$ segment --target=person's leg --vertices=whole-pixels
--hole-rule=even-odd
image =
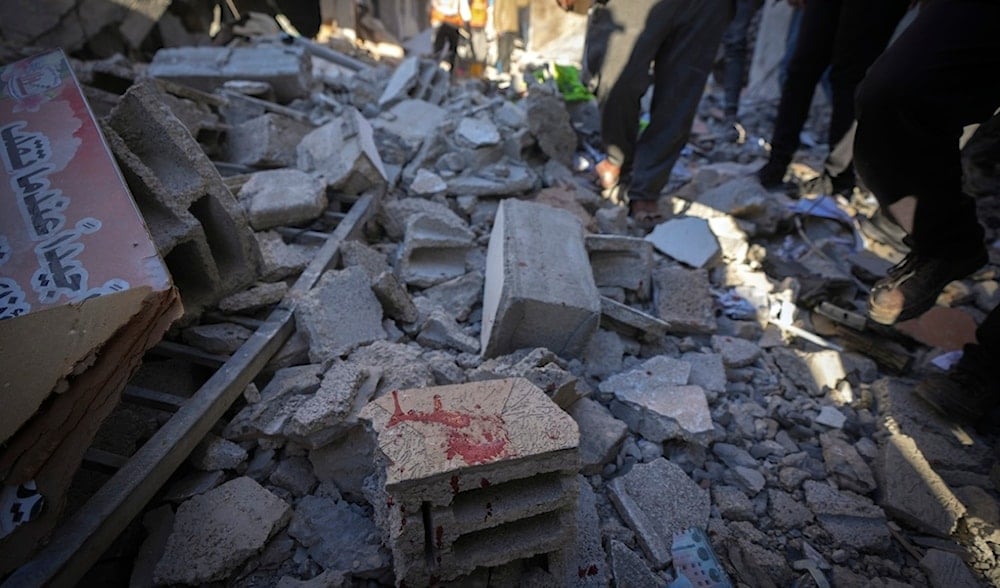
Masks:
[[[628,63],[638,36],[646,25],[647,17],[656,0],[629,0],[629,2],[610,2],[606,4],[595,3],[591,9],[585,43],[585,68],[588,73],[588,83],[597,98],[599,107],[603,109],[613,86],[622,74]]]
[[[790,59],[773,131],[769,161],[758,173],[758,178],[767,188],[780,185],[787,167],[799,146],[799,135],[808,117],[816,85],[829,64],[832,55],[837,23],[843,0],[810,0],[803,7],[800,27],[794,53]]]
[[[724,92],[724,110],[727,117],[735,118],[738,113],[740,96],[744,82],[745,77],[748,46],[748,30],[754,14],[760,6],[760,0],[737,0],[735,13],[723,36],[724,57],[725,63],[722,83]]]
[[[898,218],[903,227],[910,226],[911,255],[873,288],[868,311],[873,320],[887,324],[917,316],[932,306],[940,292],[949,281],[966,276],[986,262],[983,230],[977,220],[974,200],[962,192],[960,155],[958,141],[964,126],[987,119],[1000,102],[1000,77],[981,75],[1000,66],[1000,3],[984,0],[933,0],[924,5],[916,19],[873,65],[859,88],[856,107],[858,122],[854,153],[857,170],[884,210],[907,196],[917,200],[912,222]]]
[[[509,73],[511,68],[511,56],[513,51],[516,33],[510,32],[502,32],[498,39],[498,69],[504,73]]]
[[[657,50],[668,29],[669,21],[653,17],[673,5],[672,0],[629,0],[628,4],[610,2],[607,8],[614,31],[608,36],[597,93],[598,102],[601,112],[601,135],[609,164],[621,170],[622,174],[627,174],[631,167],[638,135],[641,109],[640,101],[651,83],[649,71]]]
[[[659,196],[688,137],[715,53],[729,17],[732,4],[729,0],[701,0],[697,2],[682,0],[667,0],[658,4],[650,15],[650,19],[663,23],[670,23],[668,30],[654,28],[644,31],[636,48],[656,45],[654,76],[654,88],[649,125],[639,139],[628,194],[630,200],[655,201]]]

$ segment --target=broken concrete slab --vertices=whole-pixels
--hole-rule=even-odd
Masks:
[[[399,246],[395,255],[395,269],[401,280],[407,284],[419,287],[429,287],[465,274],[467,270],[466,257],[473,247],[475,236],[464,221],[455,222],[451,216],[443,216],[421,213],[409,217],[406,223],[404,240]]]
[[[200,584],[224,579],[247,559],[261,550],[270,536],[287,524],[291,513],[289,505],[248,477],[240,477],[182,504],[177,511],[173,530],[168,540],[163,558],[155,565],[154,582],[165,584]]]
[[[737,368],[746,367],[752,365],[760,358],[762,351],[759,346],[752,342],[742,338],[733,337],[728,335],[713,335],[712,340],[712,348],[721,355],[724,363],[727,368]]]
[[[229,423],[223,433],[225,438],[235,441],[279,436],[301,401],[318,389],[322,372],[322,365],[312,364],[279,369],[260,393],[260,401],[246,405]]]
[[[665,459],[661,458],[648,463],[637,464],[629,473],[614,479],[608,485],[609,497],[621,516],[634,532],[643,551],[657,569],[664,567],[672,561],[671,547],[674,534],[693,527],[703,529],[707,527],[710,508],[710,500],[708,492],[702,489],[678,466]],[[656,488],[657,492],[649,492],[649,488]]]
[[[256,245],[259,249],[261,257],[260,278],[265,281],[272,282],[282,280],[300,274],[308,265],[312,258],[316,248],[292,243],[286,243],[279,233],[271,231],[253,233]]]
[[[523,102],[530,131],[537,141],[540,148],[548,157],[565,165],[570,165],[577,146],[577,136],[562,98],[557,92],[549,91],[543,86],[535,86],[539,91],[531,91]]]
[[[438,306],[446,307],[456,320],[463,321],[467,319],[475,306],[481,303],[485,281],[484,275],[478,271],[473,271],[460,276],[435,285],[422,291],[421,295],[425,297]]]
[[[650,341],[655,341],[663,337],[671,328],[669,324],[657,317],[605,296],[601,296],[601,325],[635,338]]]
[[[401,241],[405,236],[407,226],[411,218],[421,214],[425,214],[439,219],[444,223],[451,226],[468,228],[468,224],[447,206],[438,201],[415,197],[409,197],[384,201],[379,211],[379,220],[388,237],[395,241]]]
[[[709,265],[718,258],[721,251],[720,246],[707,221],[702,219],[691,217],[681,217],[669,220],[656,226],[650,234],[645,237],[657,250],[678,261],[694,268],[703,268]]]
[[[311,464],[305,456],[290,456],[278,462],[268,478],[269,482],[290,492],[294,497],[303,497],[309,494],[317,484],[317,479],[313,474]]]
[[[680,439],[706,446],[711,439],[714,430],[705,392],[702,387],[691,385],[673,386],[665,388],[653,385],[615,391],[610,410],[615,416],[628,424],[630,429],[645,439],[658,443],[673,439]]]
[[[663,579],[653,573],[640,555],[619,541],[612,539],[610,543],[610,555],[612,574],[617,586],[654,586],[662,583]]]
[[[380,541],[378,530],[372,520],[359,505],[312,495],[303,497],[297,504],[288,527],[288,534],[305,547],[310,558],[326,570],[350,572],[355,577],[373,577],[390,567],[390,554]]]
[[[323,374],[318,389],[298,403],[282,430],[285,435],[309,449],[319,448],[344,435],[357,424],[357,417],[363,407],[373,398],[378,380],[379,374],[368,369],[356,365],[336,362]]]
[[[860,550],[869,550],[876,553],[883,553],[891,546],[891,537],[884,512],[869,499],[849,491],[839,491],[829,484],[813,480],[806,480],[803,484],[806,502],[815,515],[821,526],[830,534],[833,541],[838,544]]]
[[[974,588],[981,586],[981,582],[976,578],[960,555],[939,549],[928,549],[919,562],[920,568],[927,574],[931,586],[938,588],[952,587],[957,588]]]
[[[820,435],[820,441],[823,453],[823,460],[830,478],[841,488],[853,491],[861,495],[865,495],[875,490],[877,486],[871,469],[855,448],[839,435],[833,432],[827,432]]]
[[[725,392],[728,379],[722,357],[718,354],[712,353],[689,352],[682,355],[680,359],[692,365],[689,377],[688,384],[700,386],[714,396]]]
[[[583,358],[587,374],[600,378],[606,377],[621,371],[626,348],[625,344],[619,334],[613,331],[602,329],[598,329],[592,337],[584,353]]]
[[[329,270],[321,276],[316,286],[304,296],[295,310],[297,329],[305,334],[310,346],[309,353],[312,361],[319,362],[348,354],[357,347],[385,338],[386,334],[381,323],[383,316],[382,307],[370,286],[369,280],[362,269],[354,266],[341,270]]]
[[[924,532],[943,537],[950,537],[955,530],[959,520],[965,515],[966,508],[957,498],[928,461],[914,439],[904,434],[894,433],[880,443],[880,452],[875,467],[881,493],[881,505],[893,518]]]
[[[507,197],[524,193],[534,188],[538,180],[537,176],[532,169],[524,165],[504,162],[495,164],[475,171],[470,174],[464,174],[448,179],[448,194],[453,196],[502,197]]]
[[[686,269],[681,267],[662,267],[653,272],[654,300],[658,317],[670,325],[670,331],[674,333],[691,334],[711,334],[716,331],[717,325],[714,310],[714,299],[707,271]]]
[[[653,253],[651,243],[644,239],[614,235],[587,235],[585,241],[595,282],[599,288],[608,286],[624,288],[636,292],[640,299],[648,299],[651,291],[651,276],[653,265]]]
[[[423,346],[435,349],[451,349],[467,353],[479,353],[480,343],[478,339],[465,333],[463,329],[449,313],[441,308],[434,308],[425,320],[415,340]]]
[[[502,202],[497,213],[488,248],[483,308],[482,353],[484,357],[492,357],[527,347],[547,347],[559,355],[574,356],[581,354],[600,320],[600,298],[592,275],[584,245],[582,227],[570,214],[544,205],[510,199]]]
[[[372,463],[376,440],[359,424],[344,435],[328,444],[309,452],[308,457],[312,464],[315,475],[322,482],[333,484],[345,498],[357,502],[364,499],[363,487],[365,479],[372,474]]]
[[[455,135],[460,145],[466,145],[474,149],[499,145],[501,138],[500,133],[494,124],[490,121],[483,118],[463,117],[459,123],[455,131]]]
[[[363,242],[355,240],[346,240],[340,245],[339,250],[342,267],[358,266],[363,269],[371,280],[376,281],[381,274],[391,269],[386,255]]]
[[[210,434],[195,447],[189,458],[189,463],[197,469],[208,472],[216,470],[234,469],[246,460],[248,456],[247,451],[240,445],[214,435]]]
[[[307,172],[314,172],[326,185],[329,190],[346,195],[356,195],[370,189],[385,186],[388,177],[378,150],[375,144],[371,124],[356,110],[352,108],[346,110],[342,116],[308,133],[297,146],[297,168]]]
[[[382,110],[407,98],[412,90],[417,86],[421,70],[420,57],[408,57],[400,62],[394,71],[377,103]]]
[[[264,230],[285,225],[296,225],[316,219],[327,208],[328,202],[325,186],[314,177],[299,170],[291,169],[279,169],[258,172],[251,175],[239,192],[238,196],[247,212],[249,221],[254,230]]]
[[[409,99],[401,101],[372,121],[373,128],[378,132],[384,132],[400,138],[414,150],[418,149],[427,138],[433,136],[439,129],[446,118],[448,113],[444,108],[422,100]]]
[[[648,387],[660,388],[687,385],[691,368],[690,364],[668,356],[660,355],[647,360],[634,369],[612,376],[599,384],[599,390],[609,398],[619,393],[630,394],[639,393]]]
[[[296,163],[296,148],[304,137],[314,127],[278,113],[268,112],[231,127],[226,135],[225,148],[226,161],[236,164],[259,168],[280,168],[293,167]]]
[[[420,316],[417,308],[405,287],[396,275],[390,271],[384,271],[374,279],[371,286],[373,291],[380,302],[386,315],[396,320],[409,323],[416,321]]]
[[[444,193],[448,189],[448,184],[441,176],[422,168],[417,173],[409,187],[409,191],[413,194],[420,196],[431,196]]]
[[[309,95],[312,79],[309,58],[301,46],[262,43],[253,46],[237,47],[190,47],[168,48],[157,51],[147,70],[149,76],[177,82],[207,92],[211,92],[221,87],[228,80],[246,80],[266,82],[270,85],[279,101],[286,102]]]
[[[743,176],[731,180],[698,195],[697,202],[731,216],[743,218],[753,217],[764,211],[767,202],[770,198],[768,191],[752,176]]]
[[[588,431],[586,435],[581,436],[580,445],[581,473],[585,475],[599,474],[605,465],[614,461],[628,432],[628,425],[615,417],[603,404],[588,398],[582,398],[570,406],[568,411],[582,431]]]

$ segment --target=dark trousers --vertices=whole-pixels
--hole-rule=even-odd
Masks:
[[[623,167],[623,173],[630,177],[627,186],[629,200],[655,200],[666,183],[689,134],[712,62],[733,9],[733,0],[629,0],[610,2],[600,8],[601,15],[590,32],[597,28],[604,46],[603,55],[588,39],[586,59],[588,71],[597,73],[597,95],[601,111],[601,135],[609,161]],[[641,106],[640,102],[652,83],[653,88],[649,126],[639,135]]]
[[[762,0],[737,0],[734,16],[724,33],[722,41],[725,61],[722,82],[724,93],[724,107],[726,116],[736,116],[738,112],[740,96],[743,87],[747,69],[748,53],[748,30],[754,15],[762,4]]]
[[[455,65],[460,36],[459,29],[453,25],[448,23],[441,23],[436,30],[433,43],[433,51],[436,56],[442,56],[442,52],[447,45],[447,51],[443,56],[453,70]]]
[[[1000,77],[991,74],[1000,68],[1000,3],[996,0],[931,0],[922,6],[916,19],[874,64],[859,89],[857,103],[858,124],[854,151],[857,170],[884,208],[906,196],[915,196],[917,201],[911,238],[913,251],[927,256],[948,258],[982,250],[984,232],[977,219],[974,200],[962,192],[962,169],[958,142],[964,126],[989,119],[1000,104]],[[995,308],[977,330],[978,346],[968,346],[961,365],[970,369],[972,363],[996,376],[1000,375],[1000,310]]]
[[[809,113],[816,86],[828,66],[831,86],[832,109],[828,132],[828,144],[832,147],[840,141],[853,123],[855,91],[869,67],[884,49],[908,6],[909,0],[809,0],[802,10],[802,17],[797,43],[789,62],[787,76],[783,85],[772,141],[771,160],[784,165],[789,164],[799,146],[799,136]]]

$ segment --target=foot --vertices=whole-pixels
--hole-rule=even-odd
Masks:
[[[975,423],[989,416],[993,409],[1000,405],[1000,390],[995,386],[991,387],[985,382],[968,371],[955,367],[946,374],[935,374],[928,377],[915,387],[915,394],[945,416],[955,420]]]
[[[599,183],[603,190],[608,190],[618,185],[621,173],[621,166],[614,164],[607,159],[603,159],[594,167],[597,174]]]
[[[976,252],[968,255],[951,258],[928,257],[911,252],[898,264],[889,269],[886,277],[875,283],[869,298],[869,315],[872,320],[883,325],[889,325],[918,317],[933,306],[942,290],[952,281],[963,278],[980,268],[989,260],[985,249],[981,248]]]
[[[776,191],[783,192],[792,196],[797,196],[798,192],[794,185],[784,180],[788,165],[779,163],[774,160],[770,160],[756,172],[756,176],[762,187],[769,191]]]

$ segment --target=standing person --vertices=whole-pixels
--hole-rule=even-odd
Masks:
[[[886,47],[896,27],[909,6],[909,0],[789,0],[789,4],[801,7],[802,13],[798,39],[789,62],[774,128],[769,161],[756,173],[760,183],[767,189],[782,188],[787,168],[799,146],[799,136],[808,117],[816,86],[828,66],[832,95],[832,108],[827,142],[831,150],[842,140],[854,122],[854,100],[856,88],[870,66]],[[856,184],[852,162],[827,159],[822,179],[829,182],[830,192],[849,195]]]
[[[869,316],[878,323],[889,324],[917,317],[934,305],[939,294],[950,281],[967,276],[988,262],[983,229],[978,221],[974,199],[963,191],[959,140],[964,126],[989,119],[1000,105],[1000,77],[983,74],[1000,68],[1000,3],[995,0],[930,0],[923,4],[915,20],[875,63],[859,89],[857,100],[858,123],[854,151],[858,173],[885,209],[892,212],[908,234],[910,253],[873,287],[869,300]],[[961,360],[944,376],[929,377],[916,388],[916,393],[949,416],[978,421],[1000,402],[1000,308],[994,308],[976,330],[977,343],[966,346]],[[911,217],[903,215],[907,202],[916,204]]]
[[[497,35],[497,70],[502,73],[511,73],[511,57],[519,29],[519,0],[494,0],[494,25]]]
[[[457,52],[461,31],[471,19],[471,12],[468,0],[432,0],[430,6],[430,22],[435,31],[433,49],[435,56],[441,56],[444,52],[444,57],[450,66],[450,70],[454,71]]]
[[[608,156],[596,165],[599,181],[605,189],[618,185],[623,200],[628,202],[630,215],[642,224],[656,220],[659,214],[658,199],[685,144],[715,55],[725,28],[732,16],[734,0],[608,0],[594,6],[591,13],[584,59],[601,110],[601,136]],[[653,88],[649,126],[640,134],[641,100],[651,84]],[[557,0],[564,8],[572,6],[573,0]]]

